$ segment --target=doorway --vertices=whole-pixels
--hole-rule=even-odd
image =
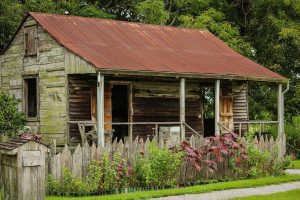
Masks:
[[[112,91],[112,95],[111,99],[112,103],[112,121],[113,123],[120,122],[128,122],[128,86],[126,85],[113,85],[111,91]],[[123,138],[128,136],[128,125],[113,125],[112,128],[114,130],[113,135],[113,141],[117,138],[118,141],[122,139],[123,140],[125,139]]]
[[[203,96],[204,101],[203,105],[204,115],[204,137],[209,137],[215,135],[215,101],[214,92],[214,88],[208,87],[207,87],[203,89],[203,93],[204,97]]]

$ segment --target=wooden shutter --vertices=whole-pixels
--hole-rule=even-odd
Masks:
[[[37,53],[37,27],[33,26],[35,27],[26,27],[24,30],[25,49],[25,55],[28,56],[36,55]]]
[[[221,92],[220,101],[220,120],[222,124],[232,131],[233,131],[234,128],[233,123],[233,100],[231,92],[231,90],[223,88]],[[224,133],[229,131],[222,127],[221,128],[221,132]]]

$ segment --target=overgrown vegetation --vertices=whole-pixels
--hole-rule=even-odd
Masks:
[[[154,187],[158,186],[159,187],[174,186],[176,183],[176,178],[179,172],[183,159],[183,152],[179,151],[172,151],[168,149],[160,149],[152,143],[149,147],[148,152],[149,150],[149,156],[142,154],[138,157],[136,162],[133,166],[133,174],[134,178],[135,186],[144,187]]]
[[[89,167],[88,174],[84,179],[79,178],[74,176],[68,168],[64,169],[63,177],[61,181],[56,181],[50,174],[48,177],[48,182],[47,186],[50,194],[61,195],[78,195],[93,194],[97,194],[105,192],[113,192],[118,191],[122,188],[128,187],[129,174],[128,170],[127,165],[124,161],[118,154],[114,154],[110,155],[108,153],[104,153],[102,156],[100,161],[93,161]]]
[[[291,157],[287,156],[283,158],[278,157],[278,150],[276,147],[272,151],[264,150],[259,150],[254,144],[254,133],[249,133],[247,137],[248,144],[247,147],[247,153],[248,157],[246,163],[247,167],[246,168],[246,173],[247,177],[252,178],[254,178],[266,176],[278,176],[283,174],[285,169],[289,166],[291,161]]]
[[[25,114],[21,112],[18,111],[18,102],[14,97],[10,97],[10,96],[0,89],[0,134],[6,134],[10,137],[15,135],[21,131],[22,130],[23,130],[27,122],[27,118]]]
[[[137,157],[127,163],[121,156],[116,153],[103,153],[99,161],[93,161],[89,167],[88,173],[86,177],[82,179],[72,175],[69,169],[65,169],[62,180],[57,182],[52,176],[49,176],[48,183],[48,190],[50,194],[59,195],[65,195],[69,196],[114,193],[124,192],[128,190],[134,190],[138,188],[148,188],[152,189],[159,188],[168,188],[177,186],[181,184],[186,185],[191,183],[186,181],[182,182],[178,179],[182,169],[184,162],[189,162],[197,174],[204,169],[211,173],[216,172],[219,164],[226,162],[233,172],[237,172],[241,175],[229,177],[225,177],[225,179],[233,179],[249,177],[256,178],[266,176],[277,176],[282,175],[283,170],[288,166],[290,160],[279,159],[276,151],[271,151],[272,153],[266,151],[260,152],[256,147],[251,145],[247,147],[244,143],[240,141],[236,134],[229,133],[207,138],[205,144],[200,148],[194,148],[192,145],[185,141],[178,146],[167,148],[160,148],[153,143],[148,146],[146,152],[142,151]],[[192,184],[203,182],[201,179],[197,180],[193,180]],[[245,173],[240,173],[243,169]]]

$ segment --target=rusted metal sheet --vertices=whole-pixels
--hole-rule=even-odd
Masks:
[[[97,68],[101,69],[120,70],[142,71],[159,72],[184,73],[214,74],[219,75],[230,75],[244,77],[250,77],[272,79],[284,79],[283,77],[250,60],[239,54],[230,48],[224,43],[208,31],[165,26],[149,25],[144,24],[102,19],[39,13],[30,13],[30,15],[40,23],[44,29],[56,39],[61,44],[73,52],[91,63]]]

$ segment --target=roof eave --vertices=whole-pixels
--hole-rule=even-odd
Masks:
[[[118,75],[139,76],[146,76],[167,77],[176,77],[193,78],[197,78],[202,79],[200,78],[210,79],[231,80],[237,80],[252,81],[271,82],[282,83],[286,83],[290,80],[283,77],[282,78],[264,77],[243,76],[236,75],[222,74],[196,73],[187,73],[169,72],[165,72],[145,71],[135,71],[129,70],[109,69],[102,69],[96,68],[97,71],[100,71],[101,74],[108,75],[114,75],[118,74]]]

